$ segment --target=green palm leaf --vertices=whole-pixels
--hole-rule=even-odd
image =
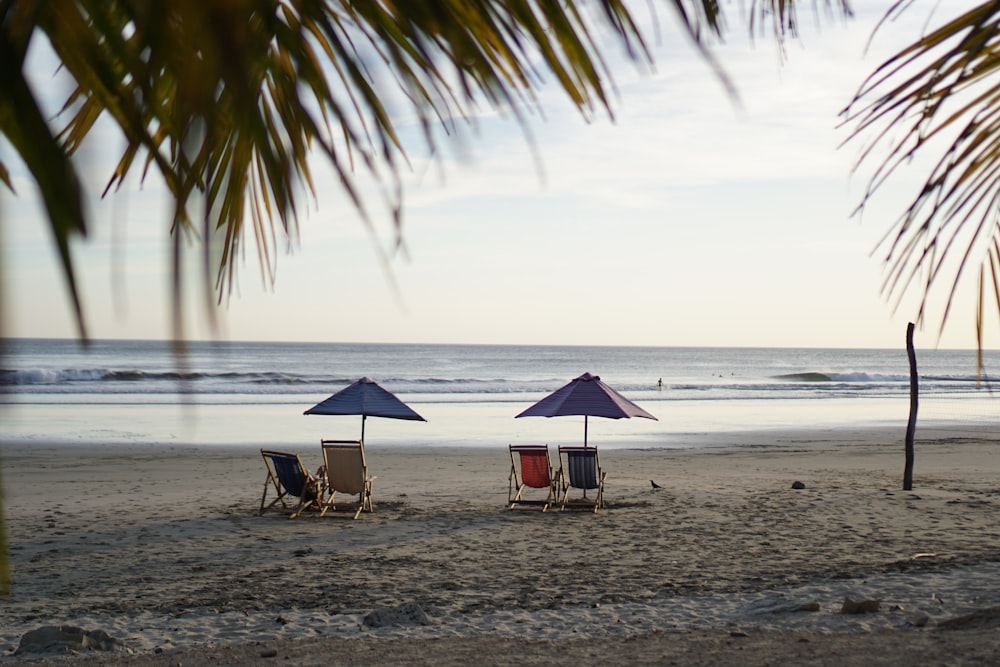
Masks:
[[[104,192],[116,189],[135,168],[143,179],[156,172],[175,199],[169,226],[179,252],[188,238],[204,245],[205,269],[221,300],[231,291],[246,236],[256,248],[263,280],[272,281],[277,241],[295,237],[299,193],[316,194],[308,156],[314,151],[326,156],[347,201],[371,224],[355,181],[360,169],[386,185],[382,195],[399,230],[402,208],[398,169],[408,161],[385,101],[384,80],[393,81],[415,112],[432,153],[437,141],[433,126],[470,118],[482,100],[520,117],[539,103],[533,94],[549,74],[584,115],[611,111],[612,78],[595,35],[598,27],[609,30],[632,57],[652,62],[644,37],[623,0],[594,0],[593,4],[560,0],[406,0],[389,4],[373,0],[176,0],[165,4],[136,0],[83,0],[54,3],[0,0],[0,22],[6,38],[44,32],[77,87],[62,109],[67,119],[59,135],[28,141],[10,118],[46,127],[38,111],[21,112],[30,99],[7,97],[3,131],[23,157],[43,149],[64,155],[33,156],[35,179],[63,179],[42,190],[71,285],[68,245],[72,231],[83,231],[79,197],[63,197],[60,188],[73,190],[71,164],[64,154],[75,152],[100,117],[111,118],[127,142]],[[713,0],[668,0],[694,45],[713,63],[704,37],[721,37],[725,26],[720,5]],[[770,29],[779,41],[796,31],[796,3],[789,0],[762,0],[751,3],[747,16],[751,31]],[[4,58],[4,91],[17,88],[23,58]],[[845,15],[851,12],[844,0],[829,1]],[[47,160],[63,166],[50,170],[40,166]],[[0,164],[0,177],[10,186],[9,176]],[[182,292],[178,274],[174,299]],[[222,248],[210,247],[220,237]]]
[[[983,291],[991,286],[999,306],[1000,299],[995,278],[1000,198],[1000,90],[995,83],[1000,63],[1000,6],[991,2],[975,7],[918,40],[885,62],[868,78],[844,112],[845,122],[853,124],[852,140],[869,138],[858,163],[875,160],[880,150],[885,155],[877,163],[858,211],[863,211],[873,196],[916,157],[936,151],[942,143],[946,148],[932,164],[927,179],[882,242],[886,271],[885,292],[899,301],[912,287],[922,290],[917,321],[925,320],[932,289],[945,280],[946,297],[940,327],[948,320],[962,276],[978,266],[977,337],[982,347]],[[904,9],[906,3],[897,3],[890,13]]]

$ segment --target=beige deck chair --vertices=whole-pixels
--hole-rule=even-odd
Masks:
[[[543,513],[556,502],[559,488],[558,475],[554,472],[549,456],[548,445],[509,445],[511,464],[509,476],[508,505],[510,510],[525,506],[541,506]],[[545,499],[524,499],[524,492],[527,488],[544,489],[548,492]]]
[[[321,517],[330,510],[345,509],[355,509],[354,520],[365,510],[374,511],[372,499],[372,486],[375,476],[369,476],[362,441],[321,440],[324,462],[324,491],[325,499],[322,503]],[[337,502],[336,493],[359,496],[356,502]]]
[[[299,455],[280,451],[261,449],[267,472],[260,508],[258,515],[280,503],[283,509],[291,507],[287,499],[291,497],[297,499],[289,518],[295,518],[309,507],[319,507],[321,496],[320,481],[313,477],[303,463]],[[265,505],[270,489],[274,490],[275,497],[270,503]]]
[[[599,456],[596,447],[574,446],[559,446],[560,471],[559,476],[561,483],[560,511],[570,508],[591,509],[595,512],[604,506],[604,487],[607,474],[601,468]],[[582,490],[582,496],[571,500],[569,496],[571,488]],[[593,492],[588,496],[587,491]]]

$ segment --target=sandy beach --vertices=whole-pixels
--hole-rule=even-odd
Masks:
[[[374,482],[375,514],[288,518],[278,511],[257,516],[265,474],[258,448],[3,445],[2,461],[13,594],[0,605],[0,661],[148,665],[286,664],[660,664],[764,664],[797,659],[823,665],[995,664],[1000,661],[1000,437],[987,432],[919,430],[913,491],[902,491],[903,431],[843,429],[719,434],[693,449],[602,449],[609,507],[600,513],[507,511],[507,446],[466,448],[366,447]],[[22,635],[40,627],[65,625],[105,632],[130,652],[80,651],[67,658],[49,653],[15,653]],[[311,469],[320,465],[319,443],[296,448]],[[864,613],[842,613],[846,597],[878,608]]]

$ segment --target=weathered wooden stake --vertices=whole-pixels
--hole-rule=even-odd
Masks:
[[[913,342],[914,323],[908,323],[906,341],[910,372],[910,408],[905,440],[905,462],[903,482],[903,490],[912,490],[912,482],[914,458],[914,439],[918,407],[918,377],[916,359]]]

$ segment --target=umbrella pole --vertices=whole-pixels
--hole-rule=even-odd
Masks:
[[[584,444],[586,450],[588,446],[588,424],[589,416],[585,414]],[[585,487],[583,490],[583,498],[586,499],[587,497],[587,490]]]
[[[365,423],[367,416],[363,414],[362,417],[361,441],[363,443],[364,439]]]

